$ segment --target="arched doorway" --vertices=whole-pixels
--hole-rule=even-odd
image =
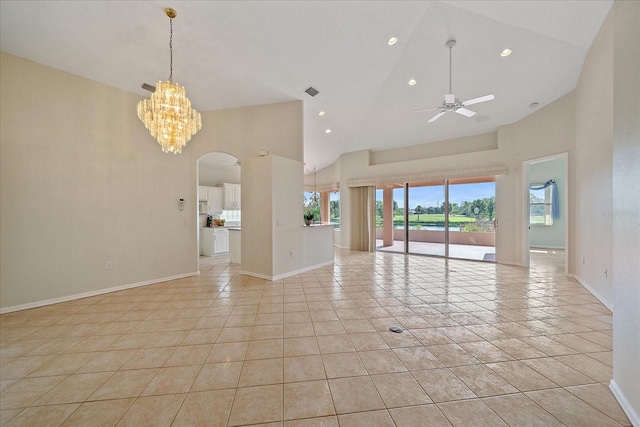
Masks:
[[[241,164],[238,158],[230,154],[222,152],[213,152],[203,155],[198,161],[197,167],[198,221],[197,236],[199,259],[199,266],[201,257],[212,257],[222,255],[229,255],[233,249],[230,244],[234,239],[229,237],[232,230],[239,233],[241,222],[241,204],[240,200],[241,178]],[[236,240],[239,247],[239,234]]]

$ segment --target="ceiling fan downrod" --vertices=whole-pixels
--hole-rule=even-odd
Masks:
[[[449,75],[450,79],[449,89],[449,93],[452,93],[452,49],[456,44],[456,40],[452,39],[448,41],[445,44],[448,49],[449,47],[449,57],[450,55],[449,62]]]

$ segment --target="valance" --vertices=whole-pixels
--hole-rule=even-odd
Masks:
[[[324,184],[320,184],[314,187],[314,185],[309,185],[305,184],[304,187],[304,191],[311,192],[317,191],[318,192],[324,192],[328,191],[331,192],[335,191],[339,191],[340,187],[339,182],[332,182],[334,183]]]
[[[560,218],[559,211],[559,203],[557,186],[554,179],[550,179],[544,184],[540,186],[530,186],[530,190],[540,190],[545,189],[551,186],[552,187],[551,208],[551,217],[555,220]]]
[[[359,179],[351,179],[347,181],[347,187],[358,187],[369,186],[388,185],[401,183],[422,182],[436,181],[439,180],[461,178],[469,178],[489,176],[504,175],[508,172],[506,166],[494,166],[490,167],[437,171],[427,171],[413,174]]]

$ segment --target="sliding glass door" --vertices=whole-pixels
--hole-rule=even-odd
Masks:
[[[405,184],[393,184],[379,187],[376,190],[376,248],[381,251],[405,253],[406,249],[405,244]]]
[[[408,252],[411,253],[441,256],[446,256],[445,234],[445,182],[441,181],[428,183],[408,183],[408,204],[409,208],[408,223]]]
[[[493,177],[448,180],[433,182],[418,182],[381,186],[376,190],[377,230],[377,249],[381,251],[429,255],[485,261],[495,261],[495,183]]]
[[[450,205],[449,222],[449,257],[456,258],[489,261],[495,261],[495,183],[493,178],[483,178],[479,179],[461,179],[449,181],[449,201]]]

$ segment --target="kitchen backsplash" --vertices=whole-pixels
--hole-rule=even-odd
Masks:
[[[225,225],[232,225],[237,226],[241,224],[241,211],[235,210],[226,210],[219,214],[211,214],[212,218],[216,218],[225,219],[226,221]],[[199,228],[206,227],[207,221],[207,215],[199,215]]]

